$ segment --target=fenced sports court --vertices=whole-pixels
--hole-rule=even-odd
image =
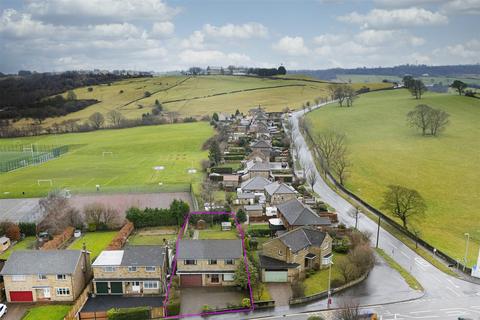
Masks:
[[[30,144],[28,145],[6,145],[0,146],[0,172],[6,172],[33,165],[37,165],[59,157],[68,152],[68,145],[57,146],[47,145]]]

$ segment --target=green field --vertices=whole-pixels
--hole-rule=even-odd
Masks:
[[[83,243],[85,243],[87,250],[91,252],[90,257],[92,261],[99,255],[101,251],[105,250],[117,233],[117,231],[98,231],[96,232],[89,232],[84,234],[79,238],[74,241],[68,248],[74,250],[81,250],[83,247]]]
[[[393,76],[371,75],[358,75],[348,74],[346,75],[337,75],[337,80],[346,82],[350,81],[354,83],[377,83],[381,82],[385,79],[392,81],[401,82],[403,77]],[[437,84],[450,85],[455,80],[459,80],[469,84],[473,84],[480,85],[480,77],[476,75],[474,76],[462,76],[458,77],[438,76],[427,76],[415,77],[422,80],[426,84]]]
[[[161,77],[130,79],[117,82],[110,85],[104,85],[92,86],[93,91],[89,92],[87,86],[73,90],[79,99],[96,99],[101,102],[84,109],[61,117],[47,119],[43,125],[47,126],[67,120],[86,121],[91,114],[97,111],[104,114],[111,110],[119,110],[126,118],[139,118],[142,114],[150,112],[156,100],[160,101],[167,112],[177,112],[181,116],[192,116],[200,118],[205,115],[210,115],[214,112],[234,112],[238,109],[244,112],[256,106],[261,105],[272,111],[280,111],[286,107],[297,109],[309,100],[312,104],[315,98],[327,96],[327,83],[306,77],[297,77],[287,80],[280,78],[263,78],[240,76],[198,76],[194,77],[180,76],[167,76]],[[389,86],[389,84],[369,83],[368,87],[375,88]],[[31,123],[31,120],[21,120],[15,124],[21,126]],[[152,93],[150,97],[144,98],[145,91]],[[353,84],[359,88],[365,84]]]
[[[61,157],[36,166],[31,166],[14,171],[0,174],[0,197],[21,197],[24,190],[26,197],[43,196],[52,188],[48,183],[37,184],[38,179],[52,179],[54,188],[64,188],[81,192],[94,192],[97,184],[105,191],[185,191],[191,182],[195,183],[202,178],[200,160],[207,157],[207,152],[201,150],[202,145],[214,132],[207,122],[194,123],[153,126],[114,130],[105,130],[93,132],[56,135],[48,135],[26,138],[0,139],[0,145],[37,143],[44,144],[69,145],[69,152]],[[188,169],[192,167],[197,168],[197,173],[189,174]],[[164,170],[153,170],[157,166],[164,166]],[[104,154],[104,152],[112,152],[112,154]]]
[[[428,93],[419,101],[412,98],[406,90],[397,90],[371,93],[361,96],[351,108],[340,108],[336,105],[331,105],[311,113],[308,117],[317,132],[330,128],[346,132],[352,165],[347,182],[347,187],[377,208],[381,206],[383,194],[389,184],[398,184],[418,190],[426,200],[428,208],[425,216],[411,222],[420,228],[423,238],[456,259],[463,258],[465,250],[465,240],[464,233],[469,233],[474,240],[470,242],[469,265],[473,265],[478,254],[480,239],[480,218],[478,212],[480,205],[480,100],[457,95]],[[446,111],[451,115],[449,127],[438,137],[424,137],[406,124],[406,113],[420,102]]]

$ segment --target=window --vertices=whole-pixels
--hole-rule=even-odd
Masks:
[[[234,281],[234,274],[224,274],[223,277],[223,281]]]
[[[38,274],[38,280],[46,280],[47,278],[47,276],[43,274]]]
[[[68,288],[56,288],[56,292],[57,296],[66,296],[70,295],[70,289]]]
[[[137,272],[137,267],[135,266],[129,266],[128,269],[129,272]]]
[[[154,266],[146,266],[145,269],[146,272],[154,272],[156,271],[156,267]]]
[[[283,255],[282,250],[278,250],[278,255],[281,256]]]
[[[144,287],[144,289],[158,289],[158,281],[144,281],[143,285]]]
[[[66,275],[64,274],[57,274],[56,278],[58,279],[56,280],[66,280]]]
[[[211,277],[211,283],[219,283],[219,275],[217,274],[212,274]]]
[[[184,265],[196,265],[196,260],[184,260]]]
[[[110,272],[108,273],[114,272],[116,271],[116,267],[110,266],[105,266],[104,268],[103,266],[103,271],[106,272]]]
[[[216,265],[217,264],[217,260],[213,259],[212,259],[208,261],[208,264],[211,265]]]
[[[25,281],[25,275],[13,275],[12,277],[12,281]]]
[[[225,259],[225,264],[228,265],[234,265],[234,260],[232,259],[227,259],[226,261]]]

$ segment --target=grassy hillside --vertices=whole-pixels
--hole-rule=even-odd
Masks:
[[[463,258],[465,247],[464,233],[468,232],[475,240],[470,249],[470,264],[476,261],[480,239],[480,216],[478,210],[480,204],[480,100],[448,94],[428,94],[420,101],[414,100],[405,90],[370,93],[362,96],[355,103],[354,108],[342,108],[332,105],[313,112],[308,117],[317,132],[331,127],[346,133],[350,152],[350,158],[353,165],[347,183],[347,187],[375,206],[380,208],[382,201],[382,196],[388,184],[398,184],[417,189],[427,201],[428,211],[425,217],[412,223],[422,229],[422,236],[432,244],[445,251],[455,258]],[[424,137],[406,124],[406,113],[420,102],[446,111],[451,114],[450,124],[445,132],[438,137]]]
[[[114,130],[104,130],[86,133],[41,136],[28,138],[0,139],[0,145],[15,144],[28,144],[35,143],[49,145],[70,145],[70,151],[59,158],[38,165],[0,174],[0,197],[20,197],[24,191],[27,197],[44,195],[51,187],[47,183],[37,184],[37,179],[52,179],[54,187],[82,191],[94,191],[97,184],[101,185],[102,190],[122,190],[127,191],[133,188],[169,189],[179,185],[185,186],[191,182],[196,182],[201,179],[200,160],[207,157],[207,152],[201,150],[202,144],[213,134],[213,130],[205,121],[197,123],[166,125]],[[194,174],[190,174],[186,171],[193,166],[199,170]],[[153,166],[165,166],[164,171],[153,170]],[[103,156],[103,151],[112,152],[112,154]]]
[[[289,81],[282,78],[263,78],[239,76],[199,76],[195,77],[179,76],[159,77],[135,79],[121,81],[108,85],[92,86],[92,92],[85,87],[74,90],[79,99],[97,99],[101,102],[74,113],[61,117],[47,119],[43,125],[47,126],[71,119],[81,122],[87,120],[91,114],[98,111],[105,114],[111,110],[119,110],[126,118],[138,118],[144,113],[150,112],[157,98],[162,103],[166,111],[172,111],[179,112],[180,116],[190,116],[199,117],[216,112],[233,112],[237,109],[244,112],[255,106],[261,105],[272,111],[280,111],[286,107],[299,108],[307,101],[313,102],[316,97],[326,97],[328,83],[301,76],[289,77]],[[366,85],[373,89],[390,85],[379,83],[370,83]],[[16,124],[24,125],[32,121],[23,119]],[[150,97],[144,98],[145,91],[152,93]],[[366,84],[353,84],[358,89]]]

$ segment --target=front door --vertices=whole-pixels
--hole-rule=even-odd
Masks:
[[[135,281],[133,282],[132,283],[132,292],[135,293],[140,293],[140,283],[139,281]]]
[[[50,288],[43,288],[43,297],[46,299],[50,299],[51,297],[51,292]]]
[[[212,274],[211,277],[211,283],[219,283],[219,275],[217,274]]]

